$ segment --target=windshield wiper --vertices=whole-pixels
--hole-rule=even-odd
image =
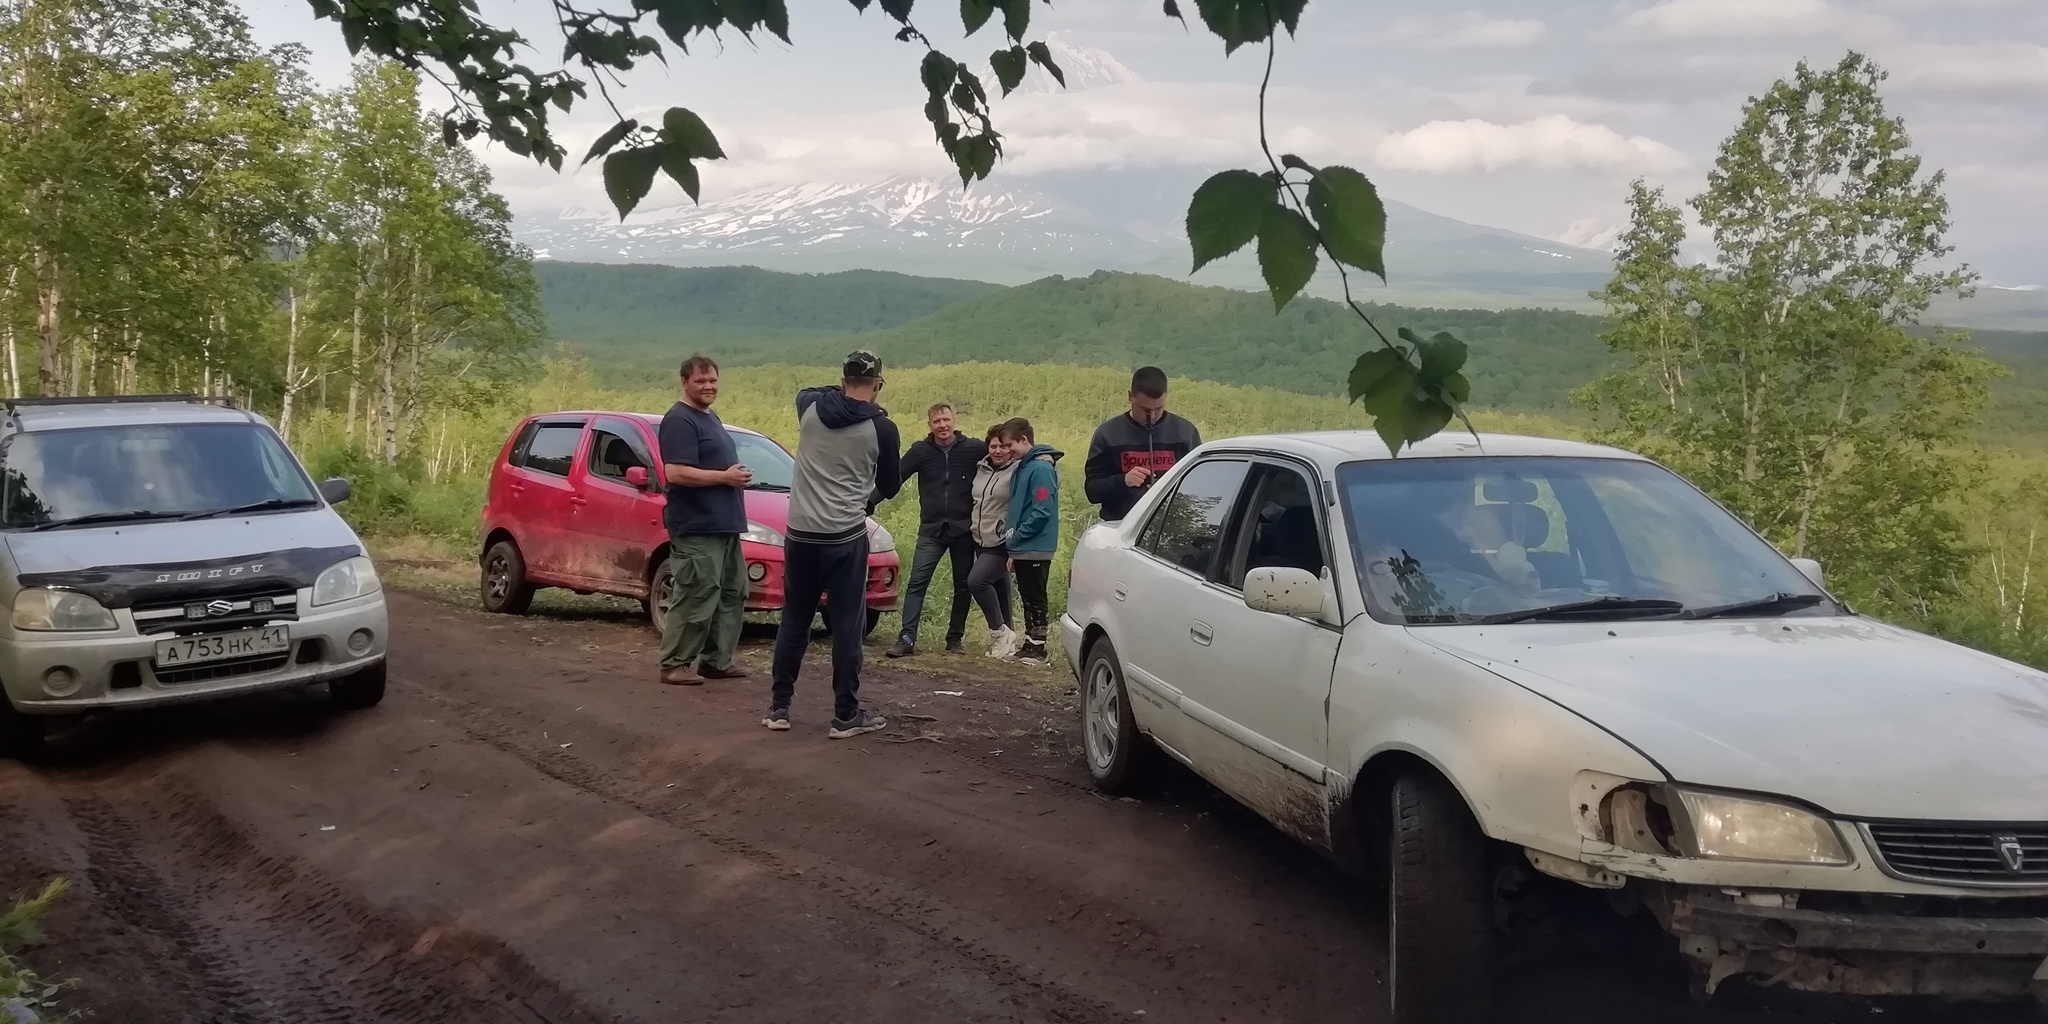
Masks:
[[[320,503],[311,499],[271,498],[228,508],[194,512],[180,516],[179,521],[189,521],[214,517],[277,509],[310,507]]]
[[[786,493],[792,491],[791,487],[784,485],[765,483],[756,483],[748,485],[747,490],[767,491],[771,492]]]
[[[30,531],[41,531],[67,527],[117,522],[178,517],[179,513],[137,509],[99,512],[63,519],[46,521],[29,527]]]
[[[1772,615],[1812,607],[1826,599],[1821,595],[1780,592],[1770,596],[1699,609],[1686,613],[1686,618],[1708,618],[1749,613]]]
[[[1611,613],[1623,617],[1658,615],[1671,615],[1683,612],[1685,606],[1676,600],[1607,596],[1594,599],[1480,616],[1467,621],[1474,624],[1500,624],[1563,616],[1598,618]]]

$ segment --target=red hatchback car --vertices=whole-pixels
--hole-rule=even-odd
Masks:
[[[481,526],[482,603],[489,612],[525,613],[536,589],[553,585],[583,594],[604,593],[641,600],[656,630],[662,630],[672,590],[663,517],[665,498],[657,478],[650,481],[650,467],[660,465],[657,439],[660,416],[617,412],[560,412],[527,417],[508,438],[493,469]],[[783,544],[795,459],[772,439],[753,431],[727,425],[742,463],[752,471],[754,481],[743,498],[749,521],[742,545],[750,586],[745,609],[756,612],[778,611],[783,605]],[[885,612],[896,610],[900,563],[892,536],[871,518],[866,628],[871,633]]]

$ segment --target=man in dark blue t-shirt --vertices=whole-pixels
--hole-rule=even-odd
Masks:
[[[732,661],[742,625],[743,606],[748,587],[740,541],[747,524],[743,492],[752,479],[749,469],[737,463],[736,445],[716,414],[709,411],[719,390],[719,369],[710,356],[692,355],[681,367],[681,399],[664,416],[658,432],[667,498],[666,516],[674,590],[663,633],[660,657],[660,682],[675,685],[701,685],[705,679],[743,678],[750,673]]]

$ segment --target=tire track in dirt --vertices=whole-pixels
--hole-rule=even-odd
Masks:
[[[1024,1010],[1026,1019],[1068,1024],[1104,1024],[1130,1021],[1131,1015],[1052,980],[1041,971],[991,947],[990,941],[1003,927],[899,882],[799,850],[770,850],[712,822],[709,816],[650,801],[626,779],[542,741],[506,721],[496,709],[439,693],[401,676],[392,680],[409,697],[440,707],[452,720],[444,723],[556,780],[696,836],[727,853],[770,871],[782,880],[816,889],[843,903],[924,938],[948,955],[965,960]]]
[[[616,1018],[591,1012],[496,941],[452,926],[409,923],[385,914],[296,858],[265,852],[211,807],[183,778],[162,775],[129,794],[58,793],[86,841],[90,881],[104,911],[121,924],[124,942],[138,941],[176,960],[162,1004],[168,1021],[202,1024],[357,1024],[364,1021],[413,1021],[437,1024],[599,1024]]]

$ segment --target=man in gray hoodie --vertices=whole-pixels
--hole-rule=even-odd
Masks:
[[[887,727],[885,720],[862,707],[858,699],[865,620],[865,586],[869,553],[867,518],[878,503],[895,496],[900,488],[900,435],[876,400],[883,385],[881,360],[864,349],[850,354],[842,367],[842,386],[805,389],[798,394],[799,438],[784,548],[784,603],[773,655],[771,702],[762,724],[774,731],[790,729],[789,707],[814,618],[822,596],[831,633],[835,713],[827,736],[844,739]]]

